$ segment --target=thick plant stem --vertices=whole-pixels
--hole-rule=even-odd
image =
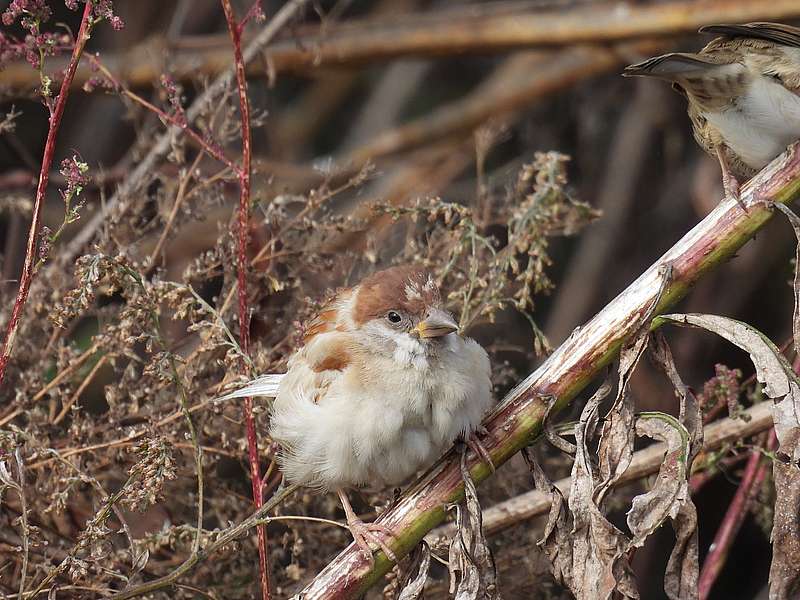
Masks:
[[[249,354],[249,312],[247,294],[247,284],[248,262],[247,254],[251,192],[251,145],[250,112],[247,94],[247,85],[241,40],[242,26],[237,21],[230,0],[221,0],[234,52],[235,70],[240,110],[242,149],[242,163],[238,171],[240,188],[240,194],[238,212],[238,248],[237,256],[238,310],[240,329],[240,346],[243,353]],[[263,503],[258,448],[258,441],[251,397],[245,397],[244,402],[244,411],[253,499],[256,509],[260,509]],[[266,527],[259,524],[257,531],[260,583],[263,600],[270,600],[269,566],[267,560],[267,550]]]
[[[742,210],[735,201],[723,201],[614,300],[585,325],[577,329],[538,369],[511,391],[483,423],[489,432],[483,442],[497,467],[530,443],[540,431],[549,399],[556,397],[555,411],[562,409],[616,357],[623,341],[638,328],[641,316],[648,310],[661,291],[666,273],[670,276],[656,309],[658,314],[675,305],[699,278],[733,256],[771,217],[770,202],[788,202],[800,195],[800,153],[794,144],[787,152],[777,158],[742,189],[741,198],[747,210]],[[463,486],[457,454],[451,451],[415,483],[378,521],[397,536],[389,545],[398,557],[407,555],[431,529],[444,520],[445,506],[463,498]],[[372,565],[352,543],[330,563],[298,596],[306,600],[358,598],[392,567],[392,563],[380,552]],[[470,454],[468,465],[473,479],[480,482],[490,476],[489,469],[480,458]]]
[[[3,381],[12,350],[17,330],[31,286],[37,260],[37,243],[41,221],[41,217],[51,168],[54,156],[57,137],[73,78],[92,28],[92,2],[85,2],[81,23],[70,60],[64,75],[56,102],[49,119],[49,125],[35,197],[24,262],[18,291],[6,330],[6,334],[0,354],[0,386]]]

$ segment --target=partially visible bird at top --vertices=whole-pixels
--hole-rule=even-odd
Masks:
[[[363,523],[354,512],[345,491],[349,488],[387,489],[400,485],[431,464],[457,440],[462,439],[492,467],[491,458],[477,436],[481,420],[492,405],[489,358],[479,343],[458,334],[458,324],[444,308],[439,288],[428,271],[414,266],[399,266],[374,273],[355,287],[338,291],[304,330],[303,345],[289,358],[287,374],[262,376],[224,398],[251,396],[274,396],[268,435],[282,447],[278,459],[285,480],[323,492],[336,491],[341,501],[349,528],[359,548],[372,559],[371,543],[377,545],[392,561],[396,558],[389,545],[390,532],[377,523]]]
[[[651,58],[625,68],[623,75],[653,77],[672,82],[675,90],[686,97],[695,139],[704,150],[717,158],[720,163],[725,194],[741,203],[739,192],[740,178],[750,178],[800,137],[800,29],[789,25],[761,22],[755,23],[710,25],[699,28],[699,32],[720,34],[697,53],[671,53]]]

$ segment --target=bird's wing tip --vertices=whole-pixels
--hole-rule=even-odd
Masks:
[[[280,383],[286,374],[268,374],[257,377],[240,388],[215,399],[220,401],[238,398],[251,397],[276,397]]]

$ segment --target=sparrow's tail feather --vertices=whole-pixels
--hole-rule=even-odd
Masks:
[[[721,65],[705,61],[694,54],[686,53],[671,53],[651,58],[626,67],[623,72],[623,76],[635,76],[652,77],[674,81],[690,76],[696,76],[715,69],[719,69]]]
[[[285,376],[284,374],[267,374],[259,377],[249,382],[243,387],[219,398],[216,400],[227,400],[236,398],[251,397],[276,397],[280,383]]]

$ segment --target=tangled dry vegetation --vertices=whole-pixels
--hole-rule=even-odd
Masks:
[[[106,43],[146,19],[109,2],[13,0],[3,13],[0,54],[8,78],[0,134],[35,174],[41,147],[49,179],[34,192],[18,168],[0,176],[5,247],[0,322],[7,327],[0,374],[0,590],[5,598],[98,598],[102,597],[217,598],[286,597],[300,590],[351,541],[335,499],[300,491],[285,497],[264,519],[244,519],[275,496],[280,480],[267,430],[268,405],[214,400],[257,374],[283,372],[307,322],[331,291],[386,265],[416,262],[433,271],[463,329],[481,341],[490,353],[498,400],[551,352],[539,314],[569,253],[563,238],[577,235],[604,215],[579,199],[565,154],[507,148],[520,109],[519,77],[551,60],[569,81],[617,65],[607,47],[568,46],[554,56],[522,51],[501,62],[463,98],[370,141],[339,140],[331,159],[300,167],[289,150],[277,161],[263,148],[262,132],[289,146],[320,135],[322,121],[359,85],[352,70],[304,83],[303,96],[280,86],[282,71],[324,61],[322,45],[303,59],[300,37],[313,23],[334,27],[349,3],[287,2],[264,18],[259,3],[196,9],[227,35],[196,49],[199,78],[187,67],[192,44],[176,44],[174,63],[143,81],[110,52],[81,53],[91,34]],[[795,598],[798,460],[795,444],[800,388],[789,362],[751,327],[735,322],[677,315],[672,320],[709,328],[751,353],[757,374],[718,364],[696,396],[682,381],[665,338],[648,334],[661,295],[637,320],[622,351],[618,371],[568,420],[543,419],[542,440],[479,488],[484,513],[465,462],[466,503],[450,510],[456,527],[438,531],[389,573],[372,594],[388,597],[533,598],[601,597],[661,597],[706,598],[725,562],[738,527],[750,512],[768,537],[774,517],[783,529],[772,538],[786,560],[774,567],[773,598]],[[89,148],[56,143],[76,114],[63,109],[73,101],[88,107],[93,94],[124,107],[126,149],[88,160]],[[722,473],[738,481],[714,552],[700,548],[694,497]],[[655,583],[634,580],[634,553],[669,520],[677,537]],[[663,410],[635,405],[630,385],[635,367],[649,351],[679,400],[662,387]],[[534,487],[546,501],[550,517],[541,525],[530,508],[502,523],[505,501]],[[635,477],[629,471],[637,435],[663,441],[666,449]],[[371,83],[362,123],[392,124],[379,114],[393,89],[382,90]],[[385,509],[392,495],[362,495],[355,507],[368,518]],[[409,62],[391,81],[411,79],[405,101],[431,66]],[[176,2],[169,37],[190,21],[191,2]],[[493,18],[542,12],[537,5],[488,9]],[[540,81],[522,93],[527,102],[561,85]],[[224,67],[202,71],[217,43],[225,50]],[[33,134],[43,104],[49,143]],[[728,438],[711,431],[703,445],[703,422],[727,427]],[[434,11],[409,28],[448,23]],[[756,410],[775,398],[775,425]],[[627,54],[655,43],[645,38],[625,42]],[[568,500],[549,480],[570,476]],[[411,151],[404,161],[380,163],[380,156]],[[268,79],[244,76],[260,60]],[[555,2],[566,19],[581,3]],[[644,95],[636,101],[640,116],[653,105]],[[26,253],[23,233],[32,221],[35,230]],[[730,8],[755,11],[755,3],[740,1]],[[594,285],[576,303],[589,308]],[[115,135],[96,127],[91,136]],[[794,357],[790,340],[780,350]],[[378,2],[377,13],[396,10]],[[131,37],[116,52],[130,50]]]

